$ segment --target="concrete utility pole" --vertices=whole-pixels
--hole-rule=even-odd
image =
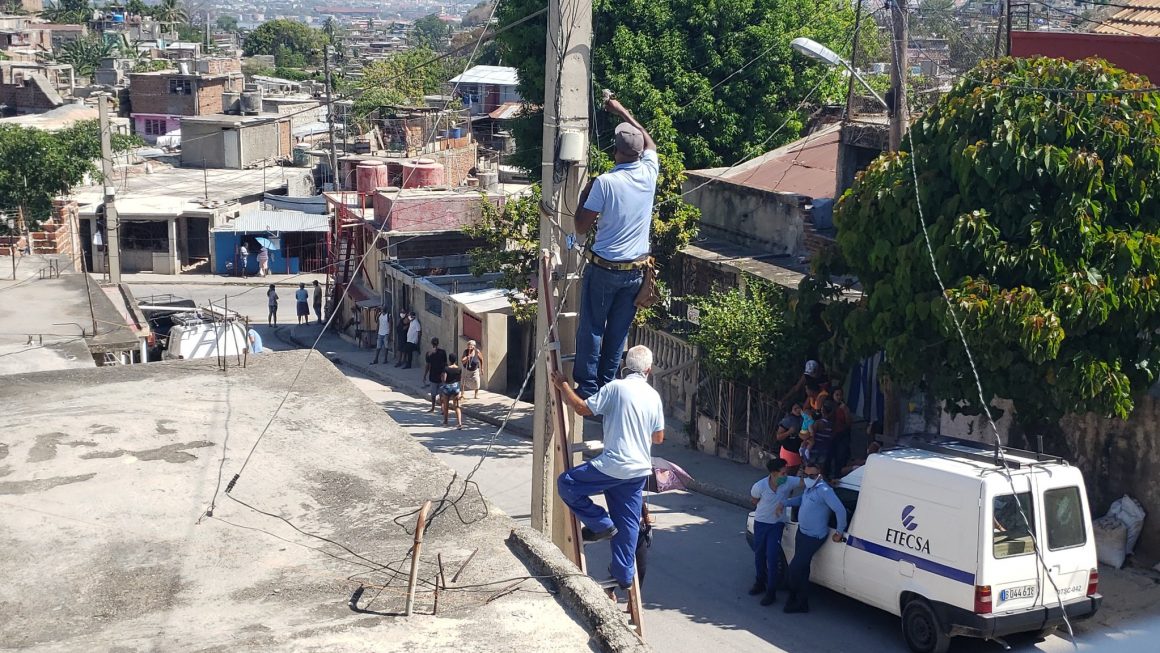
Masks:
[[[109,116],[109,95],[103,93],[99,98],[99,125],[101,142],[106,232],[106,245],[109,279],[112,284],[121,283],[121,271],[119,237],[119,219],[115,204],[115,192],[111,138],[111,126]]]
[[[558,256],[562,264],[554,284],[559,311],[578,311],[580,280],[568,278],[577,273],[580,257],[563,242],[567,234],[574,232],[574,216],[578,208],[579,193],[586,180],[586,161],[590,103],[590,45],[592,33],[592,0],[549,0],[546,60],[542,173],[543,201],[541,205],[540,246]],[[536,368],[533,469],[531,519],[533,528],[551,536],[554,543],[567,553],[565,525],[570,513],[557,496],[555,480],[559,461],[554,460],[552,440],[555,430],[549,405],[550,399],[547,359],[545,355]],[[558,324],[562,356],[575,353],[575,320],[561,317]],[[578,138],[582,144],[580,161],[560,161],[560,147],[562,137],[574,144]],[[540,300],[535,341],[537,348],[544,342],[551,318]],[[582,438],[583,420],[569,411],[567,420],[574,442]],[[561,296],[565,287],[569,289],[566,297]]]
[[[891,74],[893,102],[889,133],[889,147],[891,151],[898,151],[908,126],[908,114],[906,94],[908,32],[907,0],[891,0],[890,7],[893,29],[893,41],[892,46],[893,64]]]
[[[330,162],[332,169],[332,178],[334,186],[333,191],[339,191],[337,162],[335,128],[334,119],[334,104],[332,101],[332,81],[329,62],[330,56],[330,45],[324,46],[324,73],[327,109],[327,119],[329,131],[330,158]]]

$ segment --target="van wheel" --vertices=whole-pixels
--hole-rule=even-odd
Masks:
[[[913,599],[904,606],[901,618],[904,638],[910,650],[916,653],[946,653],[950,643],[950,637],[940,624],[936,615],[928,603],[921,599]]]

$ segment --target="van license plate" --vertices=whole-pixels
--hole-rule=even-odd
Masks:
[[[1034,599],[1037,594],[1037,589],[1035,585],[1025,585],[1001,590],[999,597],[1001,602],[1020,599]]]

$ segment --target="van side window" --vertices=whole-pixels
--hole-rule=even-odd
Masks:
[[[1086,544],[1086,532],[1082,504],[1078,487],[1071,487],[1051,489],[1044,492],[1044,506],[1046,521],[1048,549],[1055,550]]]
[[[998,559],[1034,553],[1033,537],[1035,520],[1031,495],[1028,491],[1017,495],[998,495],[993,500],[993,556]],[[1020,506],[1026,517],[1026,522],[1020,512]],[[1029,522],[1033,530],[1027,529]]]
[[[859,495],[859,491],[844,487],[834,487],[834,492],[846,510],[847,514],[847,524],[852,523],[854,513],[857,503]],[[831,514],[829,520],[829,528],[837,528],[837,522],[836,515]]]

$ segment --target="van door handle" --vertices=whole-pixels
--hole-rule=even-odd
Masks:
[[[908,561],[900,560],[899,563],[899,574],[909,578],[914,576],[915,568],[914,563]]]

